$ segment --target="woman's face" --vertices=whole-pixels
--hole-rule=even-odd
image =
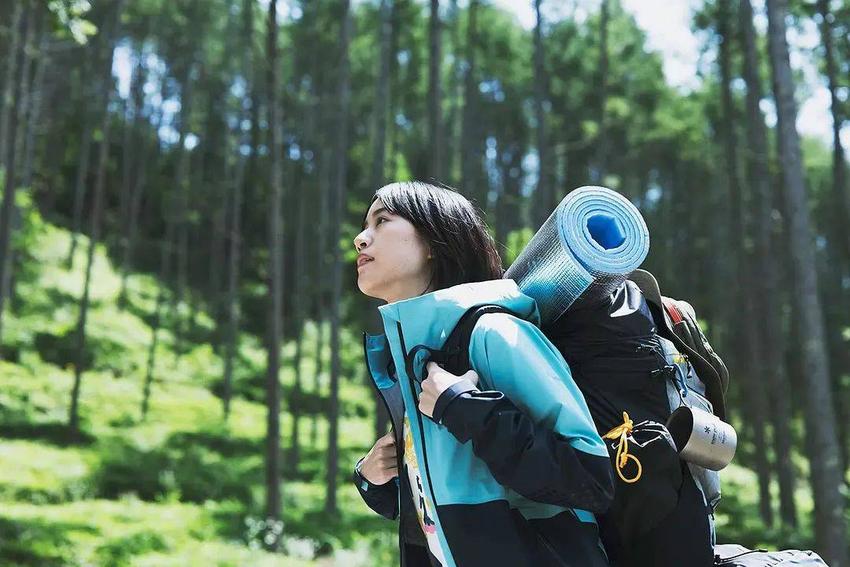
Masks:
[[[389,213],[380,199],[376,199],[369,208],[362,231],[355,237],[354,244],[359,253],[357,261],[358,287],[362,293],[372,297],[392,302],[417,296],[427,292],[431,280],[432,270],[428,245],[417,233],[412,223],[397,215]]]

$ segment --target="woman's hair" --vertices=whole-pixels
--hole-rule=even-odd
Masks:
[[[500,256],[484,222],[471,202],[455,190],[418,181],[408,181],[388,184],[376,191],[372,201],[380,199],[389,212],[408,220],[430,247],[434,269],[430,285],[433,291],[464,283],[501,279],[503,272]]]

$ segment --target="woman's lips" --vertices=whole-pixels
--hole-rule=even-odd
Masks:
[[[374,259],[368,256],[363,255],[359,256],[358,256],[356,265],[358,270],[364,265],[369,262],[373,261]]]

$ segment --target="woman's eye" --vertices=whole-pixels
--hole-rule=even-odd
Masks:
[[[376,225],[378,225],[382,223],[382,222],[388,220],[383,217],[378,217],[376,221]]]

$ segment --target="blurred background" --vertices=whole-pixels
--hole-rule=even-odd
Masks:
[[[603,184],[629,197],[645,215],[653,241],[646,267],[656,274],[666,295],[690,300],[732,375],[728,406],[741,440],[735,462],[722,473],[724,495],[716,514],[719,540],[753,546],[815,548],[834,565],[847,565],[850,386],[850,191],[845,153],[850,134],[850,5],[842,0],[679,0],[675,2],[615,0],[360,0],[6,0],[0,4],[0,445],[0,564],[28,566],[305,565],[389,565],[397,563],[395,525],[368,511],[348,479],[354,463],[388,427],[362,364],[361,332],[379,330],[375,303],[356,291],[352,241],[374,190],[390,180],[435,179],[457,187],[482,208],[508,265],[565,193],[584,184]]]

